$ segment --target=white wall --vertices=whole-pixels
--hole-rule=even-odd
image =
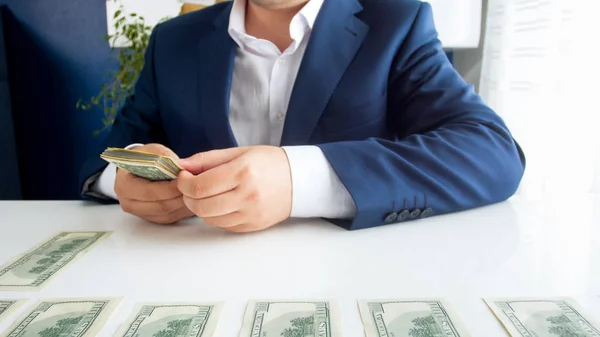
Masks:
[[[480,31],[473,28],[481,26],[481,20],[482,0],[421,0],[429,3],[432,7],[435,24],[438,31],[440,40],[445,48],[471,48],[477,45],[480,38]]]
[[[481,38],[478,48],[468,49],[457,49],[454,54],[454,62],[457,69],[466,81],[475,86],[476,89],[479,93],[479,84],[481,73],[482,62],[484,41],[485,41],[486,20],[486,16],[488,4],[488,0],[483,0],[482,9],[482,21],[480,33]]]

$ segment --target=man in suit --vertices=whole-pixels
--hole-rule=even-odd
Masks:
[[[84,196],[98,201],[119,202],[123,210],[155,223],[172,223],[196,215],[210,225],[234,232],[260,231],[291,217],[322,217],[351,231],[475,208],[505,200],[517,190],[525,167],[524,155],[500,117],[491,110],[453,68],[438,40],[430,5],[414,0],[236,0],[222,3],[161,23],[152,31],[144,66],[134,92],[118,115],[107,139],[107,146],[133,148],[180,158],[184,169],[176,180],[168,182],[148,182],[93,157],[82,169],[81,189]]]

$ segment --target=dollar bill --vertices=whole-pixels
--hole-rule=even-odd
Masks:
[[[0,299],[0,323],[6,317],[10,315],[26,302],[25,300],[21,300],[11,299],[13,300]]]
[[[515,298],[513,299],[485,299],[486,302],[511,336],[518,337],[600,337],[599,325],[591,321],[589,317],[573,299],[565,298]]]
[[[449,304],[440,299],[406,299],[402,300],[360,300],[358,304],[365,331],[366,337],[399,337],[403,336],[410,337],[466,337],[470,336]]]
[[[0,290],[19,291],[39,290],[44,285],[54,276],[77,258],[81,257],[87,251],[107,237],[112,232],[101,231],[83,232],[60,232],[7,264],[0,267]]]
[[[90,337],[98,334],[112,312],[116,307],[121,299],[55,299],[42,301],[35,305],[32,309],[22,316],[5,332],[0,337],[56,337],[60,336],[79,337]]]
[[[250,301],[245,314],[242,328],[239,337],[294,337],[298,336],[325,337],[341,337],[341,324],[337,307],[337,304],[327,301]]]
[[[126,322],[115,335],[121,337],[138,337],[147,336],[158,337],[169,336],[202,337],[213,337],[221,314],[223,303],[191,303],[169,304],[164,303],[160,304],[155,304],[138,304],[134,309],[132,314]]]

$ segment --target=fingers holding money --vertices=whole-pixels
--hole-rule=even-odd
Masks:
[[[244,194],[239,191],[235,190],[230,192],[204,199],[194,199],[183,195],[183,200],[188,209],[189,209],[197,215],[203,218],[210,218],[222,216],[225,216],[240,210],[244,203]]]
[[[233,191],[239,186],[240,182],[239,173],[236,166],[230,162],[221,166],[212,169],[198,175],[194,175],[188,171],[181,171],[177,179],[177,186],[179,191],[185,196],[192,199],[203,199],[212,197]]]
[[[186,206],[183,202],[183,198],[181,196],[169,200],[150,202],[131,200],[121,204],[122,209],[127,213],[129,213],[149,222],[161,224],[172,224],[188,218],[194,215]]]
[[[186,205],[184,204],[182,196],[177,196],[171,199],[163,200],[151,201],[127,200],[121,203],[121,206],[124,211],[138,216],[147,219],[151,218],[157,220],[164,219],[158,222],[164,223],[165,221],[170,222],[173,220],[180,220],[177,215],[178,214],[185,215],[186,213],[180,210],[187,209]],[[186,212],[192,215],[191,211]]]
[[[186,207],[184,206],[182,207],[167,213],[163,213],[155,214],[144,216],[138,216],[141,218],[149,222],[166,225],[170,224],[174,224],[180,221],[190,218],[195,215]]]
[[[136,147],[135,148],[136,151],[141,151],[156,154],[165,156],[170,157],[175,159],[179,159],[179,158],[175,152],[174,152],[169,148],[161,144],[154,143],[150,143],[142,146]]]
[[[183,197],[180,191],[178,190],[176,181],[150,181],[136,176],[124,170],[118,170],[115,185],[115,192],[118,196],[121,207],[124,211],[150,222],[164,224],[171,224],[193,216],[193,214],[186,206],[183,201]]]
[[[184,206],[182,196],[177,196],[171,199],[163,200],[151,201],[127,200],[127,203],[122,205],[123,210],[128,213],[135,212],[140,215],[144,215],[148,216],[157,214],[162,213],[169,213],[174,211]]]
[[[245,219],[245,215],[240,212],[235,212],[222,216],[208,217],[202,218],[207,225],[215,227],[222,228],[228,231],[235,232],[235,229],[243,226]]]
[[[241,232],[262,230],[280,223],[290,216],[292,200],[292,186],[290,168],[285,151],[276,147],[257,146],[239,150],[223,150],[194,156],[180,162],[184,169],[179,174],[177,178],[179,190],[183,193],[185,202],[189,209],[212,225]]]
[[[136,176],[131,173],[117,168],[117,176],[116,176],[114,189],[120,201],[123,200],[133,200],[149,202],[167,200],[177,197],[182,195],[182,194],[177,187],[177,181],[150,181]]]
[[[170,149],[160,144],[149,144],[136,147],[135,150],[128,149],[108,148],[100,157],[117,166],[116,177],[114,185],[114,190],[123,211],[134,215],[147,221],[164,224],[168,224],[180,221],[194,215],[184,204],[182,194],[177,187],[176,176],[180,168],[175,162],[179,157]]]

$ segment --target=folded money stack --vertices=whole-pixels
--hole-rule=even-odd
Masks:
[[[139,151],[116,148],[108,148],[99,156],[103,159],[110,163],[139,177],[153,181],[175,180],[182,169],[175,159],[161,155]]]

